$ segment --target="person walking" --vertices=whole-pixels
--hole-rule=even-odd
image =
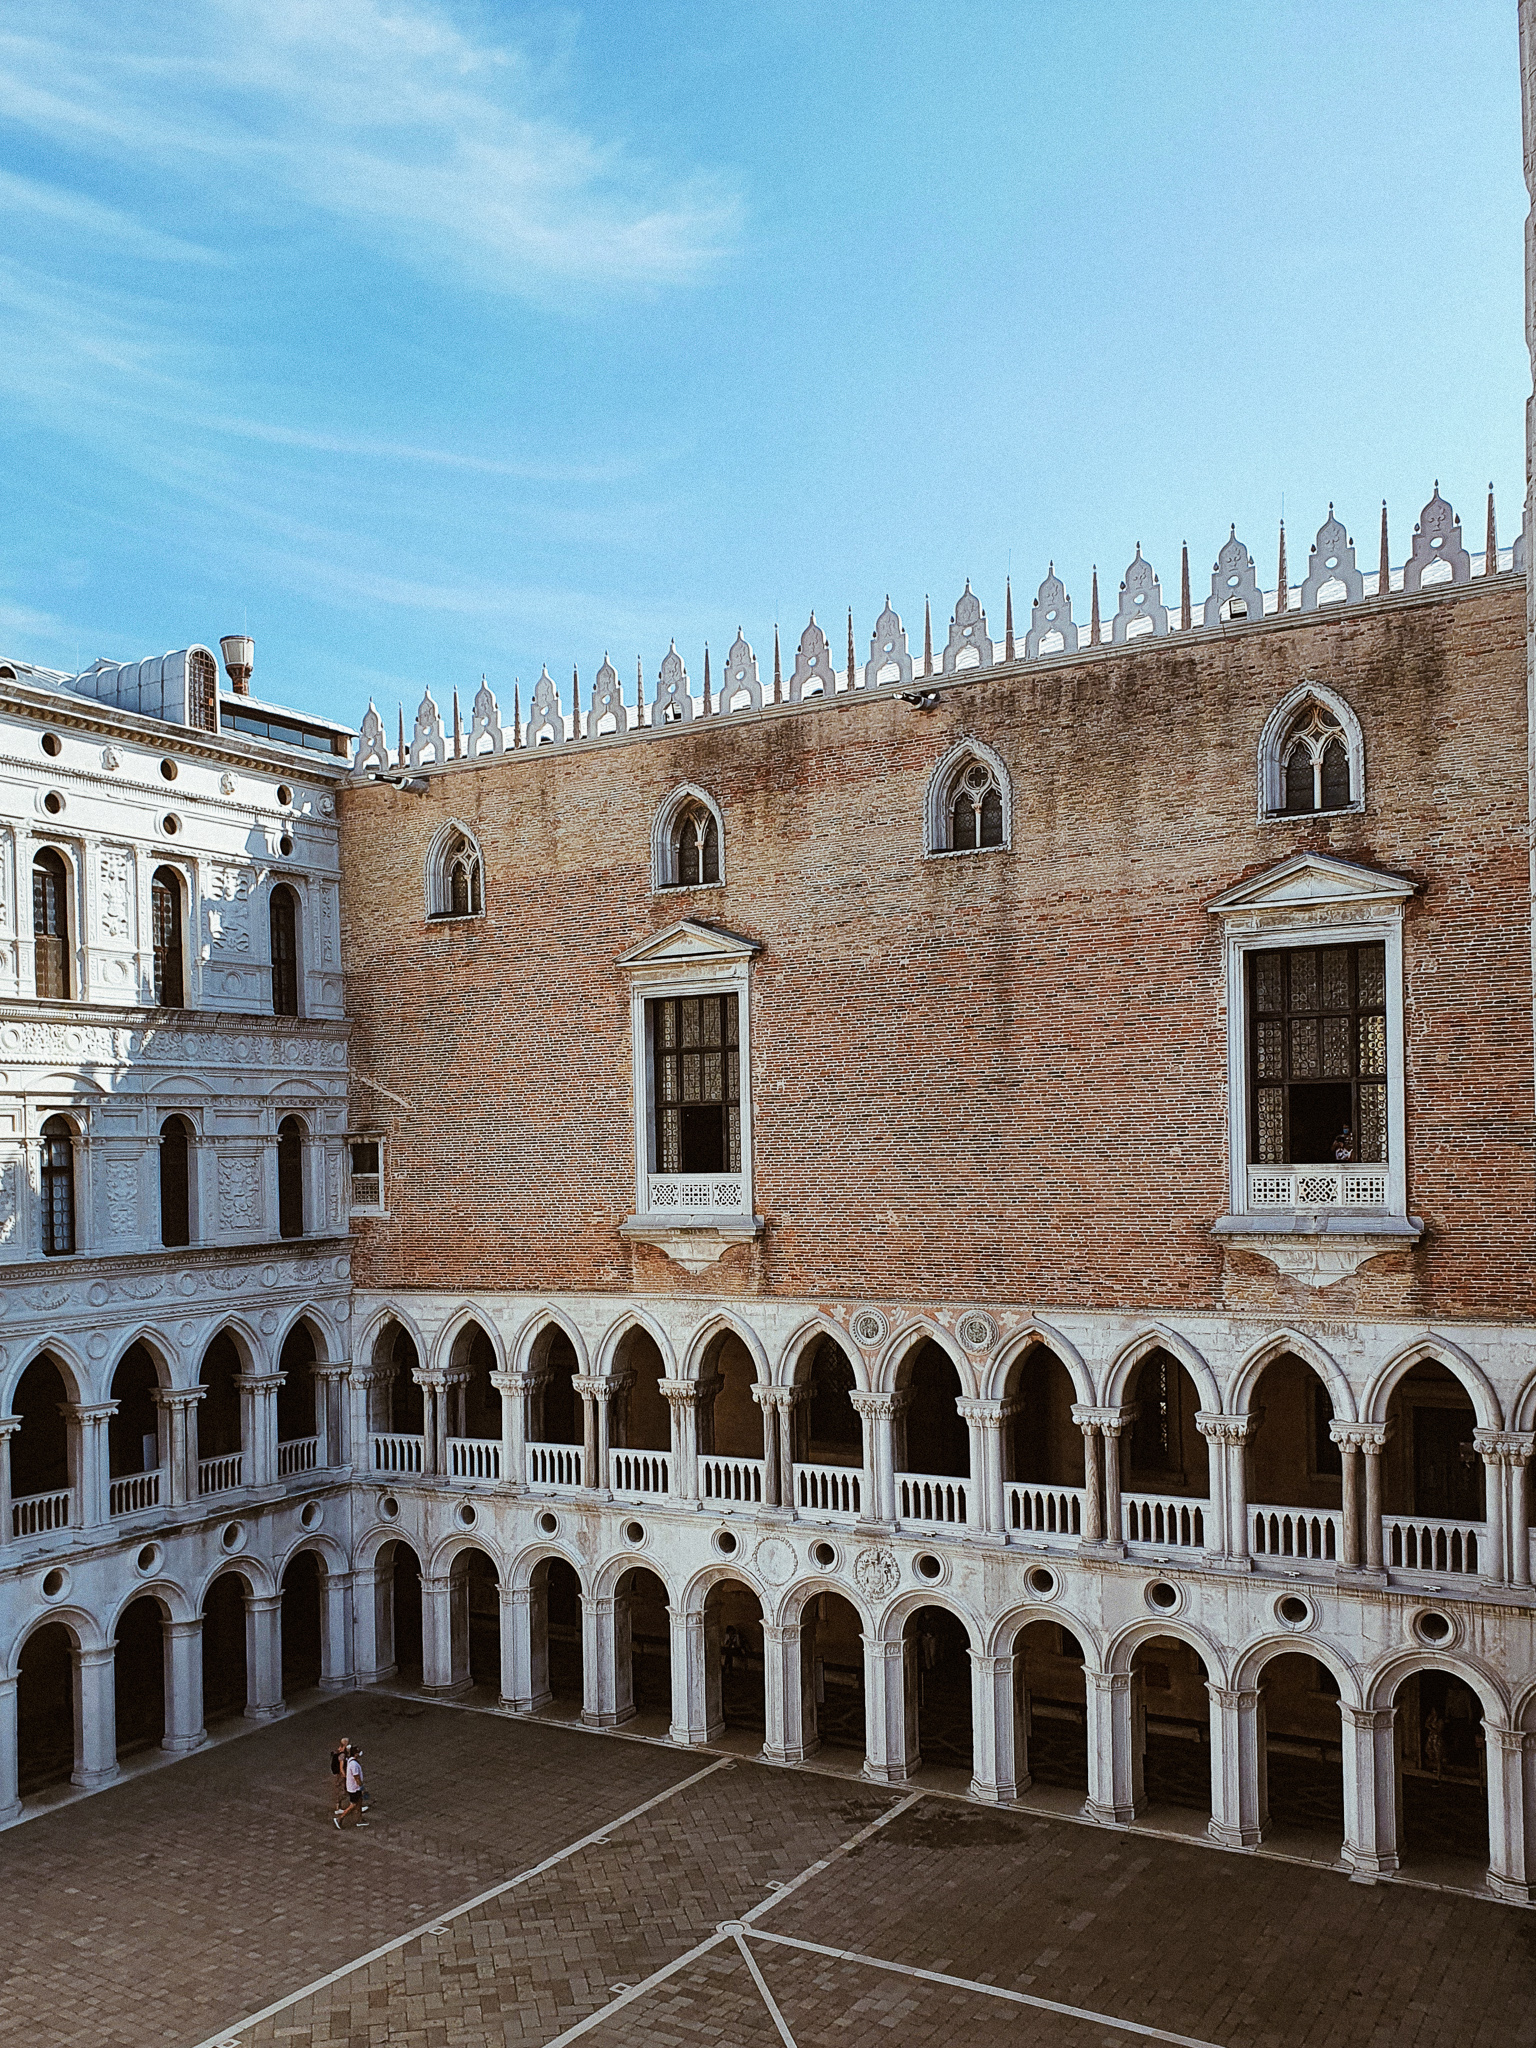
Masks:
[[[345,1766],[350,1747],[350,1739],[344,1734],[330,1752],[331,1794],[333,1815],[342,1812],[346,1803]]]
[[[359,1752],[349,1746],[344,1767],[346,1802],[342,1809],[333,1815],[333,1823],[338,1831],[345,1826],[366,1827],[370,1824],[364,1819],[364,1781]]]

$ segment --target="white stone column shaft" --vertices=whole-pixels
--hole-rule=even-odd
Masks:
[[[96,1789],[115,1780],[119,1773],[116,1752],[115,1697],[115,1648],[73,1650],[75,1700],[76,1762],[70,1781],[86,1789]]]
[[[905,1640],[885,1642],[863,1635],[866,1715],[866,1742],[865,1775],[882,1784],[905,1784],[921,1760],[917,1742],[915,1686],[906,1668],[911,1660]]]
[[[1256,1848],[1262,1834],[1264,1793],[1260,1755],[1264,1740],[1261,1694],[1256,1690],[1230,1690],[1207,1682],[1210,1705],[1211,1813],[1207,1831],[1214,1840],[1231,1850]]]
[[[1345,1832],[1343,1859],[1360,1878],[1371,1878],[1396,1871],[1399,1862],[1400,1792],[1394,1733],[1396,1709],[1366,1710],[1341,1703]]]
[[[993,1804],[1010,1804],[1031,1782],[1021,1756],[1021,1730],[1016,1698],[1016,1656],[987,1657],[971,1650],[973,1750],[972,1796]]]
[[[165,1724],[161,1747],[170,1752],[188,1752],[205,1743],[202,1625],[201,1617],[188,1620],[163,1620]]]
[[[320,1683],[322,1689],[333,1691],[351,1690],[356,1684],[352,1639],[352,1573],[344,1571],[326,1571],[321,1581],[322,1625],[321,1637],[322,1665]]]
[[[281,1596],[247,1594],[245,1598],[247,1672],[247,1719],[275,1719],[285,1712],[281,1671]]]
[[[1536,1900],[1536,1870],[1532,1866],[1532,1840],[1528,1831],[1529,1779],[1532,1773],[1532,1734],[1514,1729],[1489,1726],[1484,1722],[1488,1786],[1490,1853],[1487,1883],[1490,1890],[1510,1903],[1529,1904]]]
[[[1084,1808],[1092,1818],[1103,1823],[1125,1825],[1134,1819],[1144,1805],[1141,1746],[1143,1731],[1131,1673],[1089,1671],[1085,1668],[1089,1792]]]
[[[19,1791],[19,1754],[17,1714],[18,1678],[14,1676],[0,1679],[0,1827],[18,1817],[21,1811]],[[0,1455],[5,1448],[0,1444]]]

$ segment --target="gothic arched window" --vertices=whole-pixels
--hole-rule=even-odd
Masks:
[[[692,805],[685,809],[674,828],[674,865],[678,886],[699,886],[719,883],[719,832],[713,813],[704,805]]]
[[[974,740],[962,742],[940,763],[929,786],[926,850],[931,853],[971,853],[1008,847],[1011,836],[1011,795],[1007,773],[998,755]]]
[[[456,825],[441,833],[428,854],[427,881],[428,919],[441,920],[477,916],[483,913],[483,873],[480,849],[472,837]]]
[[[1274,707],[1265,723],[1259,745],[1260,813],[1270,818],[1300,818],[1363,808],[1364,770],[1363,738],[1358,720],[1344,700],[1316,683],[1304,683]]]

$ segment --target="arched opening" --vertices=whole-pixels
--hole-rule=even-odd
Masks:
[[[949,843],[951,850],[966,851],[1002,846],[1004,842],[1004,822],[1002,798],[995,775],[988,764],[978,759],[964,764],[952,783],[949,805]]]
[[[764,1428],[763,1415],[751,1393],[758,1376],[749,1348],[733,1330],[718,1334],[705,1349],[700,1367],[700,1396],[698,1412],[700,1490],[703,1500],[725,1504],[760,1503],[762,1499]]]
[[[1338,1684],[1329,1668],[1313,1656],[1298,1652],[1274,1656],[1262,1667],[1263,1756],[1268,1797],[1261,1791],[1259,1806],[1271,1816],[1264,1838],[1274,1846],[1283,1846],[1286,1836],[1326,1837],[1330,1855],[1337,1855],[1344,1831],[1344,1784]]]
[[[464,833],[456,831],[449,836],[439,851],[431,879],[432,908],[430,914],[435,919],[479,915],[483,907],[481,862],[478,849]]]
[[[1206,1504],[1209,1491],[1208,1447],[1195,1426],[1200,1399],[1190,1374],[1172,1354],[1161,1348],[1149,1352],[1134,1369],[1126,1398],[1138,1408],[1131,1430],[1106,1444],[1119,1443],[1122,1460],[1122,1506],[1123,1536],[1128,1540],[1202,1549],[1209,1539]],[[1183,1500],[1200,1500],[1199,1507],[1180,1507]]]
[[[36,996],[46,1000],[70,1000],[72,990],[68,919],[69,873],[61,853],[50,846],[38,851],[33,862],[34,969]]]
[[[494,1698],[499,1698],[501,1677],[499,1576],[493,1560],[479,1547],[458,1551],[450,1567],[450,1624],[453,1636],[453,1670],[456,1679],[466,1674],[474,1687],[488,1688]]]
[[[532,1622],[535,1659],[535,1695],[545,1690],[562,1716],[579,1715],[583,1702],[583,1655],[580,1581],[573,1567],[562,1558],[549,1558],[536,1566],[532,1581],[534,1596]],[[545,1685],[540,1685],[537,1664],[539,1632],[537,1620],[541,1608],[546,1656]]]
[[[795,1366],[795,1384],[800,1393],[794,1409],[794,1505],[804,1512],[856,1516],[863,1511],[863,1433],[861,1420],[851,1398],[856,1382],[854,1369],[843,1347],[829,1333],[813,1340]]]
[[[183,943],[183,899],[181,879],[173,869],[161,866],[154,871],[151,892],[151,910],[154,1000],[158,1006],[179,1008],[184,1005]]]
[[[815,1746],[862,1758],[866,1749],[864,1666],[862,1626],[858,1613],[847,1599],[830,1591],[813,1595],[801,1610],[802,1726],[807,1753]]]
[[[960,1772],[968,1784],[973,1768],[972,1688],[968,1633],[963,1623],[945,1608],[927,1604],[908,1616],[903,1629],[903,1671],[905,1690],[908,1769],[922,1767],[933,1772]]]
[[[298,906],[294,891],[285,885],[277,885],[271,890],[269,910],[270,948],[272,987],[272,1008],[275,1015],[299,1016]]]
[[[670,1608],[665,1585],[654,1572],[638,1567],[623,1575],[616,1589],[616,1598],[628,1603],[631,1695],[638,1719],[655,1719],[660,1733],[670,1724],[672,1713]]]
[[[77,1740],[74,1646],[70,1633],[63,1624],[49,1623],[32,1632],[20,1653],[17,1704],[18,1773],[20,1793],[24,1796],[70,1779],[75,1763]]]
[[[704,1608],[705,1661],[720,1675],[720,1721],[727,1731],[735,1730],[761,1741],[766,1729],[765,1690],[761,1604],[753,1591],[738,1580],[718,1580],[707,1592]]]
[[[1071,1413],[1077,1394],[1066,1365],[1045,1345],[1036,1343],[1014,1366],[1008,1376],[1006,1396],[1014,1411],[1005,1427],[1005,1516],[1008,1529],[1050,1535],[1081,1536],[1084,1495],[1084,1439]]]
[[[423,1601],[419,1558],[410,1545],[397,1539],[380,1550],[376,1583],[376,1654],[381,1670],[391,1670],[406,1685],[419,1687],[423,1676]]]
[[[108,1420],[108,1447],[110,1478],[114,1482],[155,1473],[160,1465],[160,1411],[155,1398],[161,1383],[154,1360],[144,1345],[137,1342],[124,1354],[113,1375],[109,1396],[118,1409]],[[146,1485],[121,1487],[111,1486],[111,1513],[124,1513],[158,1504],[158,1489]]]
[[[1253,1554],[1333,1561],[1343,1558],[1341,1451],[1328,1433],[1334,1410],[1327,1386],[1313,1368],[1294,1354],[1283,1354],[1264,1368],[1248,1405],[1256,1423],[1246,1450]]]
[[[1389,1568],[1474,1574],[1486,1568],[1484,1465],[1475,1445],[1476,1412],[1465,1388],[1442,1364],[1426,1360],[1415,1365],[1392,1389],[1386,1416],[1392,1426],[1382,1460],[1384,1558]]]
[[[199,1382],[207,1391],[195,1410],[198,1457],[198,1494],[217,1492],[241,1485],[242,1477],[242,1401],[238,1380],[244,1364],[229,1332],[220,1332],[207,1347],[199,1372]]]
[[[490,1379],[496,1368],[496,1353],[489,1335],[477,1322],[471,1322],[457,1335],[450,1354],[450,1398],[457,1393],[457,1413],[450,1407],[450,1420],[458,1425],[449,1434],[459,1439],[463,1448],[450,1451],[452,1475],[467,1478],[494,1478],[498,1476],[502,1422],[502,1397]]]
[[[48,1257],[69,1254],[76,1250],[76,1215],[74,1151],[76,1134],[74,1125],[63,1115],[48,1116],[41,1128],[41,1164],[40,1169],[42,1249]]]
[[[1442,1669],[1414,1672],[1400,1684],[1393,1700],[1396,1711],[1394,1729],[1401,1794],[1400,1854],[1405,1867],[1454,1861],[1471,1863],[1477,1872],[1449,1872],[1455,1882],[1480,1884],[1489,1861],[1489,1834],[1486,1747],[1481,1700],[1462,1678]]]
[[[278,1469],[280,1477],[313,1468],[320,1462],[317,1427],[318,1385],[315,1378],[316,1346],[309,1327],[301,1322],[288,1333],[279,1356],[279,1369],[285,1378],[276,1395],[276,1416],[278,1440]]]
[[[216,1578],[205,1596],[203,1611],[202,1648],[205,1726],[218,1719],[244,1714],[248,1701],[246,1606],[249,1588],[241,1573],[229,1571]]]
[[[1014,1642],[1016,1711],[1025,1727],[1029,1775],[1035,1783],[1089,1791],[1084,1650],[1077,1636],[1066,1624],[1039,1619],[1020,1628]]]
[[[166,1731],[166,1708],[164,1610],[159,1599],[142,1597],[130,1603],[117,1624],[114,1669],[116,1717],[116,1753],[119,1759],[161,1744]]]
[[[188,1245],[191,1239],[190,1165],[192,1133],[187,1119],[172,1115],[161,1124],[159,1151],[160,1232],[162,1244],[169,1247]]]
[[[20,1428],[10,1436],[9,1446],[14,1535],[30,1535],[51,1527],[64,1526],[68,1519],[67,1491],[71,1484],[68,1422],[63,1411],[70,1393],[57,1366],[45,1353],[32,1361],[21,1375],[12,1400],[12,1414],[22,1419]],[[67,1497],[62,1511],[48,1504],[61,1494]]]
[[[281,1666],[284,1697],[291,1701],[296,1694],[319,1686],[322,1668],[322,1623],[323,1575],[319,1558],[310,1550],[293,1557],[284,1572],[281,1589]]]
[[[686,805],[672,828],[672,870],[679,887],[714,885],[720,879],[719,834],[716,819],[708,806],[700,803]]]
[[[626,1331],[617,1348],[612,1369],[615,1381],[624,1384],[624,1391],[615,1406],[614,1444],[632,1449],[660,1452],[671,1450],[670,1410],[659,1389],[666,1368],[658,1345],[647,1331],[635,1325]]]
[[[1132,1660],[1134,1737],[1141,1747],[1142,1781],[1148,1806],[1169,1805],[1211,1815],[1210,1707],[1207,1668],[1198,1653],[1185,1642],[1171,1637],[1153,1637],[1139,1645]]]
[[[569,1336],[557,1325],[550,1325],[538,1335],[530,1351],[530,1372],[536,1377],[531,1402],[531,1436],[537,1445],[576,1446],[583,1442],[582,1404],[573,1383],[579,1371],[579,1360]],[[558,1460],[546,1472],[540,1469],[536,1458],[531,1461],[530,1477],[558,1483],[580,1484],[579,1465],[568,1459]]]
[[[406,1330],[397,1321],[387,1321],[374,1344],[372,1358],[374,1381],[369,1393],[370,1410],[369,1427],[375,1433],[420,1437],[424,1434],[424,1393],[414,1377],[419,1363],[416,1345]]]
[[[897,1385],[909,1394],[908,1406],[896,1418],[897,1512],[901,1521],[933,1525],[964,1524],[967,1518],[966,1482],[969,1478],[969,1433],[955,1406],[963,1391],[956,1367],[942,1347],[933,1340],[924,1340],[910,1353],[897,1374]]]
[[[305,1229],[304,1174],[304,1126],[297,1117],[289,1116],[279,1122],[277,1138],[277,1166],[279,1235],[284,1238],[302,1237]]]

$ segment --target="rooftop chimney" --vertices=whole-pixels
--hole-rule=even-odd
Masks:
[[[254,639],[246,635],[228,635],[221,638],[221,648],[226,668],[235,694],[250,695],[250,679],[254,664]]]

